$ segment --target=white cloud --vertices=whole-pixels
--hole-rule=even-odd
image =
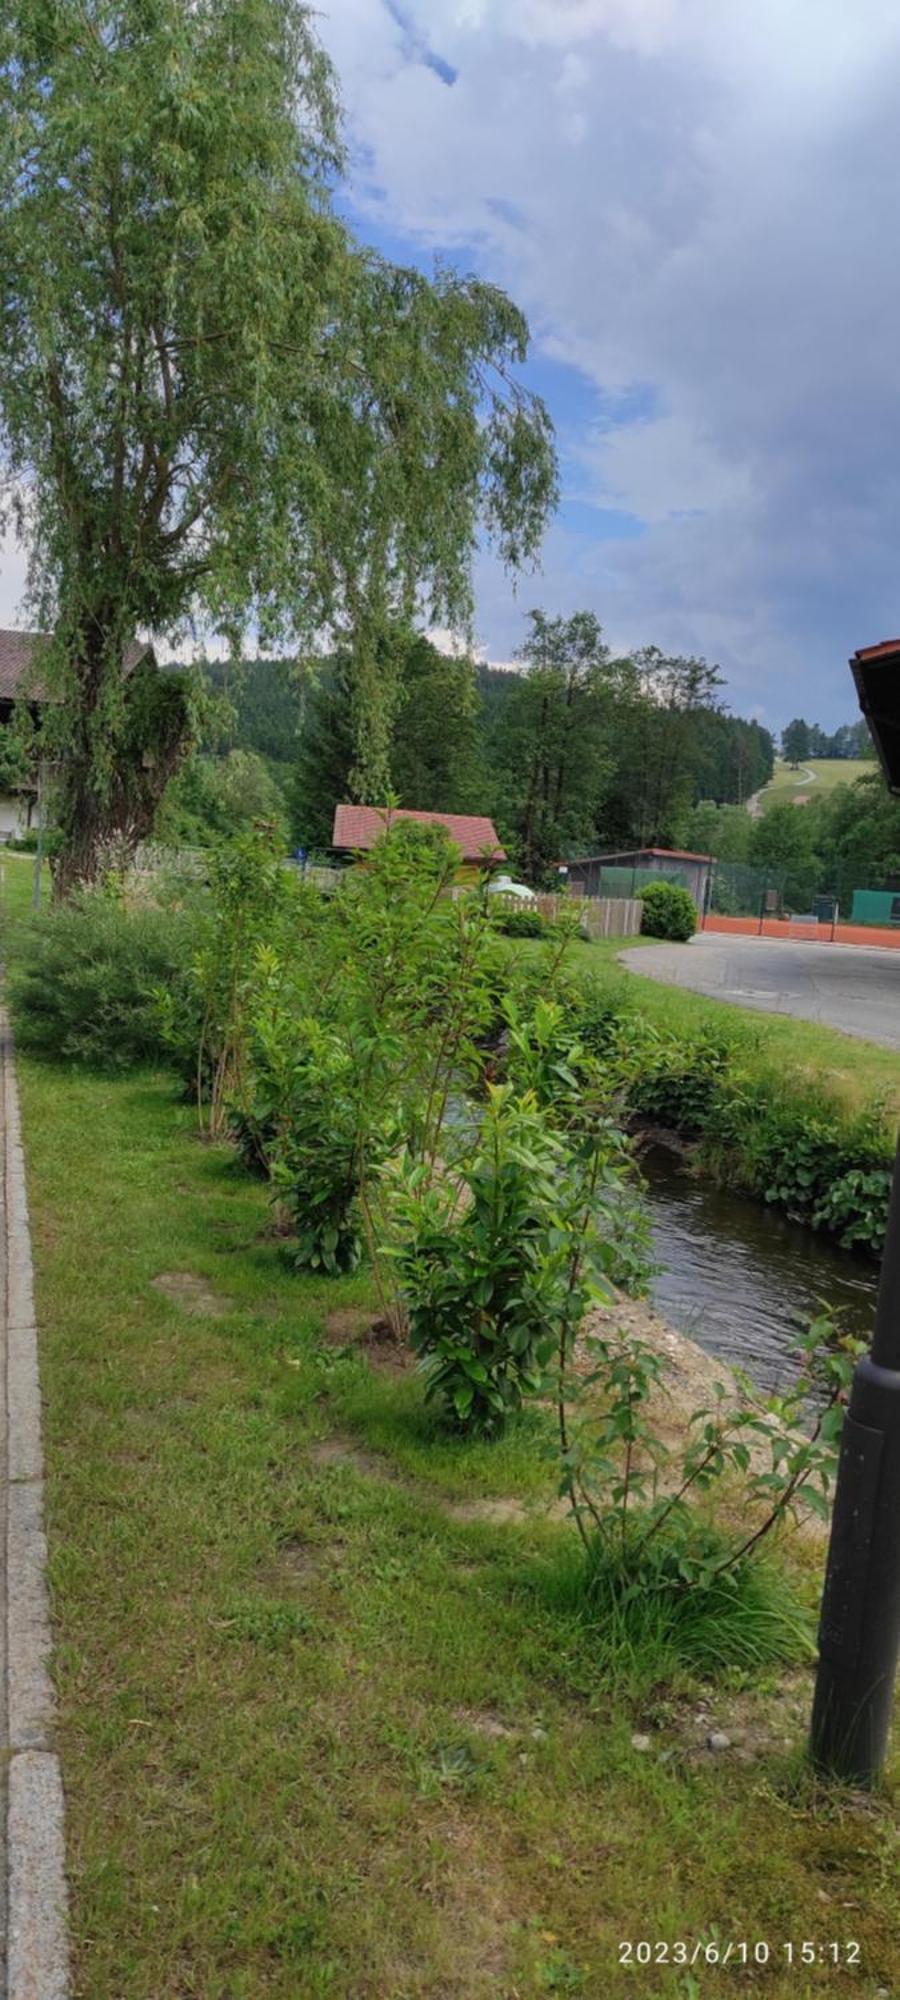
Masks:
[[[578,367],[598,401],[563,419],[568,485],[583,497],[635,511],[647,525],[641,540],[610,543],[558,525],[547,540],[544,582],[523,584],[518,604],[485,567],[478,615],[494,647],[506,651],[522,636],[519,604],[556,591],[554,610],[589,602],[632,634],[720,654],[736,690],[768,684],[769,710],[806,677],[826,719],[853,709],[844,663],[851,647],[900,625],[900,375],[895,332],[900,306],[900,184],[896,172],[896,106],[900,76],[900,13],[892,0],[657,0],[406,0],[422,34],[459,72],[450,90],[387,39],[381,0],[348,0],[354,33],[344,77],[353,136],[364,150],[356,194],[395,232],[477,261],[526,307],[542,353]]]

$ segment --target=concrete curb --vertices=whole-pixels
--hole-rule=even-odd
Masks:
[[[25,1171],[11,1033],[5,1011],[0,1009],[3,1082],[5,1237],[4,1335],[6,1349],[4,1378],[7,1469],[6,1510],[6,1605],[5,1610],[8,1777],[7,1834],[7,1959],[6,2000],[67,2000],[70,1992],[67,1936],[63,1790],[59,1760],[54,1748],[55,1701],[49,1673],[51,1637],[43,1521],[43,1469],[39,1373]]]

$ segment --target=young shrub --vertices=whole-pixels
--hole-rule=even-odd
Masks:
[[[18,1042],[22,1048],[47,1058],[113,1068],[167,1060],[168,1052],[153,995],[163,985],[175,1003],[186,981],[196,924],[196,914],[189,909],[163,908],[144,903],[129,909],[105,891],[95,890],[25,920],[19,928],[9,984]]]
[[[561,1371],[559,1414],[561,1491],[569,1500],[582,1545],[581,1591],[633,1661],[654,1651],[690,1659],[695,1666],[751,1665],[796,1651],[799,1634],[796,1607],[774,1604],[755,1567],[775,1530],[807,1510],[827,1519],[845,1403],[852,1369],[863,1344],[841,1334],[826,1315],[814,1323],[802,1345],[800,1372],[789,1394],[760,1403],[749,1396],[737,1402],[718,1384],[712,1406],[695,1411],[684,1443],[674,1451],[657,1434],[651,1399],[661,1377],[660,1357],[646,1343],[626,1333],[584,1340],[594,1364],[590,1372]],[[740,1484],[739,1527],[730,1533],[711,1525],[696,1503],[727,1475]]]
[[[447,839],[421,838],[434,830],[403,822],[380,839],[367,869],[348,877],[304,934],[299,955],[291,937],[256,950],[241,1069],[228,1100],[230,1123],[250,1164],[268,1166],[276,1194],[297,1226],[299,1265],[334,1273],[354,1267],[366,1243],[383,1315],[399,1334],[404,1327],[381,1252],[378,1169],[388,1147],[408,1143],[432,1174],[454,1144],[446,1130],[448,1114],[483,1063],[479,1041],[496,1008],[493,962],[499,949],[477,899],[452,900],[443,893],[456,869],[456,854]]]
[[[290,1215],[297,1235],[294,1258],[297,1268],[338,1276],[353,1271],[361,1260],[363,1241],[359,1202],[362,1169],[359,1120],[351,1057],[337,1036],[312,1021],[298,1021],[295,1027],[295,1046],[290,1087],[279,1103],[276,1133],[270,1155],[273,1186]]]
[[[227,1131],[234,1107],[242,1108],[248,1083],[248,1043],[259,983],[259,954],[266,949],[277,949],[285,969],[309,957],[311,938],[321,920],[322,900],[290,870],[283,866],[277,839],[270,828],[256,826],[211,850],[209,865],[209,895],[194,932],[189,977],[177,993],[161,985],[156,997],[160,1030],[172,1060],[195,1095],[201,1120],[214,1138]]]
[[[664,1127],[690,1138],[706,1132],[717,1110],[722,1091],[727,1087],[740,1037],[737,1031],[709,1026],[689,1036],[671,1035],[658,1031],[643,1037],[642,1059],[630,1084],[629,1108]]]
[[[493,912],[494,927],[502,934],[509,937],[534,939],[545,937],[547,930],[546,922],[539,909],[526,905],[519,907],[501,907]]]
[[[697,919],[696,907],[688,891],[680,885],[660,880],[649,883],[638,892],[642,907],[641,931],[643,935],[663,939],[686,942],[695,934]]]
[[[551,1129],[531,1093],[517,1101],[508,1086],[491,1087],[474,1151],[455,1178],[430,1179],[424,1167],[407,1159],[389,1175],[390,1196],[400,1239],[395,1253],[408,1312],[410,1339],[425,1366],[428,1396],[440,1400],[452,1422],[467,1432],[495,1435],[525,1398],[542,1388],[550,1360],[569,1342],[587,1304],[591,1288],[575,1220],[569,1160],[564,1140]]]

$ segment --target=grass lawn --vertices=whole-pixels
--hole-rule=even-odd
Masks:
[[[542,1454],[549,1418],[537,1411],[494,1447],[446,1440],[424,1410],[418,1377],[354,1341],[355,1316],[370,1304],[365,1277],[322,1284],[293,1275],[270,1228],[265,1190],[241,1174],[227,1150],[201,1142],[167,1075],[93,1077],[20,1060],[46,1415],[49,1532],[79,2000],[410,1999],[414,1996],[669,1995],[864,1993],[890,1988],[896,1940],[898,1829],[886,1804],[818,1794],[798,1761],[809,1697],[809,1676],[772,1674],[750,1695],[734,1684],[703,1692],[685,1674],[665,1684],[611,1685],[598,1644],[565,1597],[573,1534],[548,1513],[553,1471]],[[745,1971],[619,1966],[619,1940],[708,1938],[768,1940],[772,1964]],[[788,1966],[785,1942],[858,1938],[859,1969]],[[743,1750],[714,1755],[701,1747],[708,1727],[732,1727],[737,1713],[748,1731]],[[819,1565],[806,1559],[797,1588],[811,1598]]]
[[[812,797],[875,771],[877,766],[872,759],[811,759],[794,768],[780,759],[776,761],[772,780],[759,794],[762,810],[776,803],[785,803],[791,799]]]
[[[619,953],[637,944],[652,950],[651,940],[606,941],[578,945],[575,963],[605,986],[626,987],[630,998],[650,1019],[677,1032],[729,1019],[744,1036],[755,1040],[760,1063],[782,1073],[789,1070],[820,1078],[854,1107],[879,1096],[900,1115],[900,1054],[829,1028],[787,1016],[765,1015],[645,978],[619,962]]]

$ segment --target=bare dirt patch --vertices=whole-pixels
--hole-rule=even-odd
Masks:
[[[517,1736],[520,1732],[504,1723],[496,1713],[488,1710],[473,1710],[461,1709],[456,1712],[457,1720],[465,1727],[474,1733],[491,1740],[511,1739]]]
[[[192,1315],[217,1318],[225,1315],[233,1309],[230,1301],[217,1292],[202,1278],[196,1274],[187,1272],[168,1272],[159,1274],[150,1281],[154,1289]]]
[[[813,1690],[812,1667],[787,1670],[775,1686],[770,1681],[756,1688],[734,1692],[713,1686],[688,1703],[664,1701],[639,1718],[639,1749],[649,1749],[665,1760],[701,1765],[720,1757],[741,1765],[785,1755],[803,1741],[809,1724]]]
[[[383,1373],[405,1374],[414,1366],[414,1358],[408,1346],[385,1318],[373,1315],[364,1308],[334,1308],[325,1320],[325,1338],[329,1345],[341,1349],[354,1348],[363,1353],[372,1367]]]
[[[289,1537],[279,1544],[271,1561],[266,1565],[263,1580],[268,1588],[275,1590],[300,1590],[326,1578],[338,1567],[345,1557],[344,1543],[337,1541],[311,1541],[298,1537]]]
[[[339,1433],[331,1437],[316,1442],[310,1447],[309,1455],[315,1464],[322,1466],[337,1466],[361,1473],[366,1476],[383,1480],[390,1480],[396,1477],[392,1468],[384,1457],[360,1445],[351,1437]]]
[[[533,1516],[533,1510],[529,1510],[521,1501],[505,1496],[486,1497],[443,1503],[443,1512],[452,1519],[463,1522],[514,1523],[528,1522]]]

